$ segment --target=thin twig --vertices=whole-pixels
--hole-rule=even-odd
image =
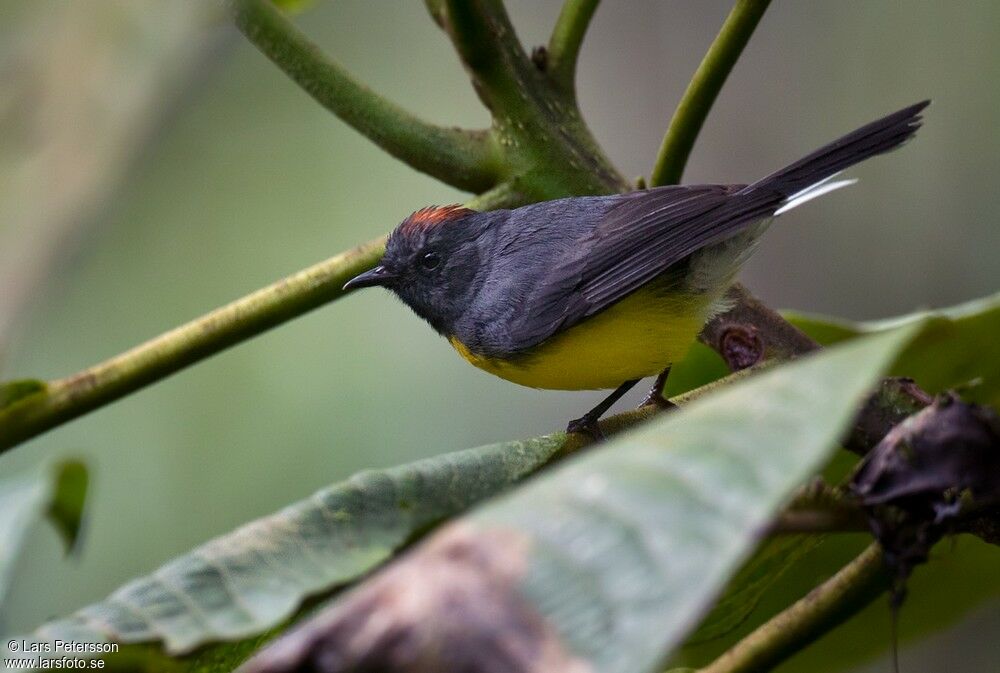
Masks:
[[[800,650],[868,605],[890,587],[890,580],[884,569],[882,552],[878,544],[874,543],[832,577],[795,603],[749,634],[699,673],[757,673],[771,670],[774,666]]]
[[[575,79],[580,49],[590,22],[601,0],[566,0],[554,27],[548,46],[547,59],[547,70],[551,78],[564,90],[575,96]]]
[[[767,8],[771,0],[738,0],[691,80],[672,118],[658,154],[649,182],[652,187],[678,183],[699,132],[719,92]]]
[[[412,167],[458,188],[479,193],[498,183],[499,168],[492,140],[488,132],[445,128],[424,121],[369,89],[327,56],[292,24],[270,0],[230,0],[234,22],[247,38],[318,102],[386,151]]]

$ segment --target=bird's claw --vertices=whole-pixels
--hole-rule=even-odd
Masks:
[[[601,441],[605,439],[605,435],[600,428],[596,418],[586,415],[582,417],[568,422],[566,431],[569,433],[577,433],[586,435],[595,441]]]
[[[654,406],[664,411],[670,410],[678,408],[676,404],[664,398],[662,394],[654,389],[650,391],[648,395],[643,400],[639,406],[641,407],[650,406]]]

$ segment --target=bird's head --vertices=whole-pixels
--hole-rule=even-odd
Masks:
[[[390,235],[385,252],[378,266],[353,278],[343,287],[347,290],[364,287],[381,286],[391,290],[421,317],[428,321],[438,332],[447,334],[455,319],[465,311],[475,291],[477,274],[483,261],[480,248],[484,214],[454,205],[429,207],[417,211],[405,219]]]

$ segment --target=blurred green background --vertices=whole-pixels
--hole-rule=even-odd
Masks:
[[[466,198],[386,156],[314,103],[227,25],[215,4],[192,0],[43,0],[0,4],[0,371],[4,377],[58,377],[92,364],[275,279],[388,230],[416,207]],[[309,315],[0,457],[4,475],[64,455],[82,456],[94,467],[89,529],[78,557],[62,560],[55,534],[40,530],[31,541],[5,613],[8,626],[20,630],[104,596],[130,577],[150,571],[167,558],[361,469],[559,428],[599,396],[524,390],[476,371],[387,293],[365,292]],[[786,216],[769,234],[742,278],[773,305],[867,319],[954,303],[1000,290],[1000,193],[994,185],[1000,170],[1000,46],[1000,5],[994,2],[779,2],[774,3],[717,102],[692,156],[685,181],[751,181],[852,128],[921,98],[934,97],[925,128],[908,148],[851,171],[862,183]],[[729,8],[725,1],[680,2],[607,0],[598,11],[580,59],[579,86],[582,107],[598,139],[627,176],[647,174],[674,105]],[[428,119],[481,127],[489,123],[449,45],[417,2],[319,2],[297,22],[356,75]],[[903,649],[903,670],[994,670],[996,659],[981,637],[1000,631],[1000,605],[994,599],[948,631]],[[546,42],[559,2],[508,2],[519,35],[528,46]],[[862,670],[888,670],[884,660]]]

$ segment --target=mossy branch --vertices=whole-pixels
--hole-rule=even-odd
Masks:
[[[556,84],[575,98],[575,80],[579,53],[589,24],[601,0],[566,0],[551,35],[547,51],[547,63],[549,75]]]
[[[692,148],[706,118],[718,94],[769,5],[771,0],[738,0],[734,6],[691,80],[672,118],[660,148],[657,159],[651,174],[649,184],[655,186],[679,183]]]
[[[327,56],[292,24],[270,0],[230,0],[229,4],[236,25],[250,41],[318,102],[387,152],[414,168],[461,189],[478,192],[491,188],[499,182],[499,165],[492,140],[488,131],[474,131],[440,127],[424,121],[381,96],[353,78],[345,69]]]

